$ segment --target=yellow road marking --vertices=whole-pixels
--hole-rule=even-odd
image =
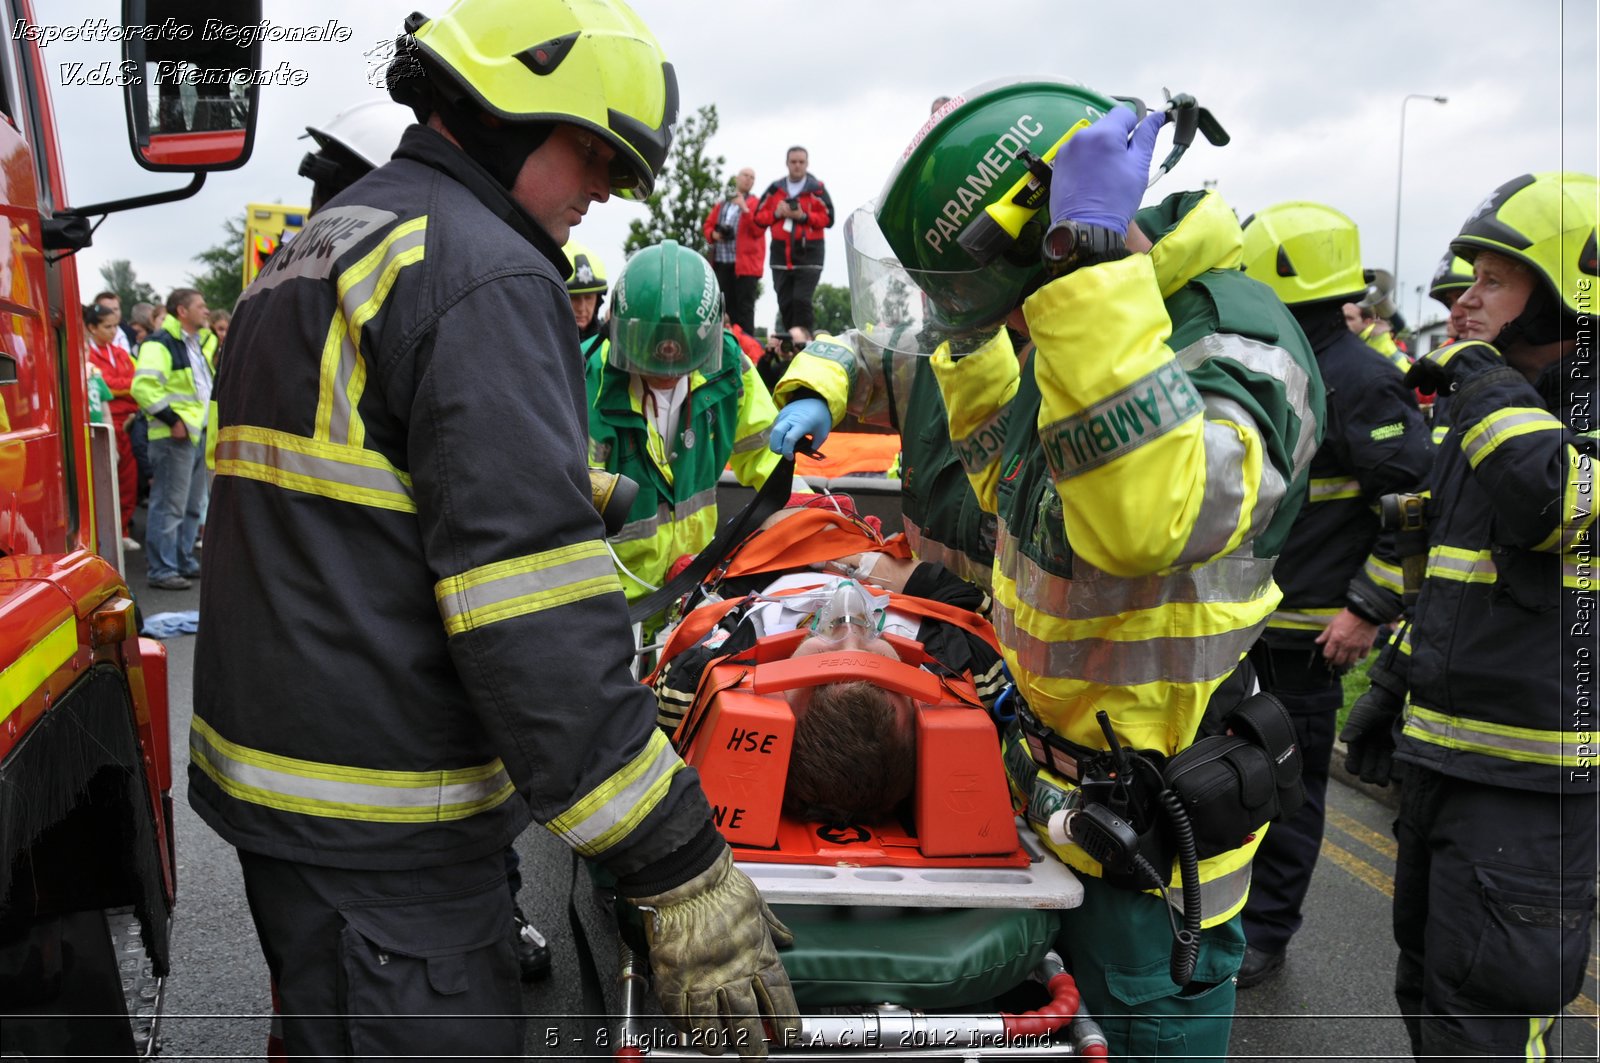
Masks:
[[[1326,812],[1326,821],[1350,837],[1361,842],[1376,852],[1391,860],[1397,859],[1397,845],[1393,839],[1372,830],[1350,816],[1329,808]]]
[[[1322,856],[1331,860],[1351,875],[1392,899],[1393,895],[1392,876],[1382,871],[1341,847],[1324,838],[1321,849]]]
[[[1393,898],[1393,876],[1384,872],[1324,837],[1321,848],[1321,855],[1334,863],[1351,875],[1389,898]],[[1567,1015],[1584,1019],[1593,1028],[1600,1029],[1600,1004],[1581,992],[1564,1010]],[[1359,839],[1368,834],[1379,842],[1388,841],[1348,817],[1329,809],[1326,816],[1341,830]],[[1600,977],[1596,959],[1591,957],[1589,974]],[[1390,842],[1387,846],[1393,855],[1394,844]]]

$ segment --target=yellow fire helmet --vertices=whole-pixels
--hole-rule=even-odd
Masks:
[[[1501,185],[1476,208],[1450,246],[1453,252],[1470,263],[1485,249],[1507,256],[1533,269],[1567,314],[1576,315],[1592,312],[1592,301],[1580,307],[1579,294],[1592,290],[1594,282],[1583,283],[1582,278],[1600,275],[1597,259],[1597,198],[1600,194],[1600,182],[1592,175],[1574,172],[1549,172],[1523,175]]]
[[[1361,265],[1358,227],[1348,216],[1333,208],[1312,202],[1294,201],[1269,206],[1244,221],[1243,269],[1250,276],[1270,286],[1285,304],[1291,305],[1339,299],[1348,300],[1360,297],[1368,289]]]
[[[602,261],[585,246],[575,241],[570,241],[562,248],[573,270],[566,279],[566,286],[570,295],[594,294],[604,295],[608,287],[607,275]]]
[[[679,104],[675,73],[653,34],[622,0],[459,0],[442,16],[430,19],[417,13],[406,20],[407,37],[388,74],[392,94],[407,77],[406,60],[420,60],[429,76],[442,75],[484,111],[512,123],[568,123],[601,136],[617,154],[611,165],[611,191],[625,199],[647,199],[670,147]]]

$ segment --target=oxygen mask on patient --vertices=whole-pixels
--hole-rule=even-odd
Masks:
[[[864,643],[878,638],[884,626],[887,596],[880,600],[853,579],[840,580],[832,590],[825,604],[813,614],[811,627],[815,637],[842,648],[854,635],[857,642]]]

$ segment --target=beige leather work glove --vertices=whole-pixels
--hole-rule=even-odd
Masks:
[[[744,1060],[764,1060],[768,1053],[761,1019],[769,1019],[778,1042],[785,1045],[800,1035],[798,1006],[774,945],[792,945],[792,933],[773,915],[751,880],[733,864],[731,853],[726,847],[712,866],[696,877],[663,894],[628,899],[642,910],[655,986],[663,1011],[700,1051],[719,1056],[730,1042]]]

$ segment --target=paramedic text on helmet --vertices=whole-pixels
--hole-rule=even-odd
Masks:
[[[941,209],[942,216],[924,234],[924,239],[935,252],[942,250],[945,240],[956,235],[976,204],[980,203],[995,182],[1012,164],[1044,131],[1043,125],[1030,114],[1022,114],[1014,123],[998,136],[993,146],[981,155],[977,164]]]

